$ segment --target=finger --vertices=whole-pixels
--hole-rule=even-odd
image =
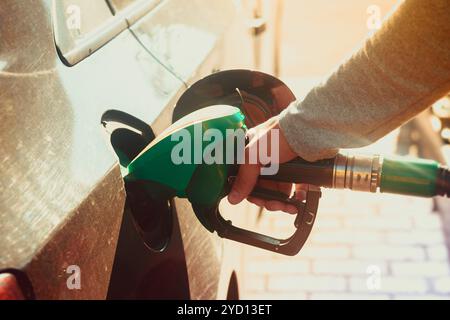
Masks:
[[[272,201],[260,199],[260,198],[249,197],[249,201],[257,205],[265,208],[270,211],[283,211],[292,214],[296,214],[298,211],[296,207],[292,205],[278,201],[272,200]],[[281,183],[273,181],[265,180],[259,180],[257,183],[258,186],[265,189],[272,190],[280,192],[284,194],[288,197],[292,194],[292,192],[294,185],[290,183]],[[271,203],[268,207],[267,204],[269,202]]]
[[[277,185],[278,191],[285,194],[289,197],[293,194],[294,189],[294,185],[292,183],[288,183],[278,182]]]
[[[292,214],[296,214],[298,213],[298,209],[295,206],[281,202],[277,201],[267,201],[266,204],[265,208],[270,211],[281,211]]]
[[[265,207],[268,211],[281,211],[283,210],[285,206],[284,203],[277,201],[273,201],[267,201]]]
[[[232,204],[237,204],[246,198],[247,198],[253,189],[257,181],[258,177],[260,173],[260,166],[256,164],[244,164],[239,167],[238,174],[233,184],[232,189],[228,197],[229,202]]]
[[[296,190],[299,190],[308,191],[310,187],[310,185],[306,184],[296,184],[295,187],[296,185]]]
[[[295,215],[296,214],[300,213],[299,212],[297,207],[292,205],[286,205],[284,212]]]
[[[260,207],[265,207],[266,201],[266,200],[254,197],[248,197],[247,200],[252,203]]]
[[[290,196],[292,193],[293,184],[289,183],[283,183],[272,181],[260,179],[259,181],[258,179],[257,185],[265,189],[274,190],[282,193],[286,195],[286,196]]]
[[[299,185],[295,185],[295,198],[298,200],[302,201],[306,200],[307,195],[308,185],[302,184],[297,184]]]

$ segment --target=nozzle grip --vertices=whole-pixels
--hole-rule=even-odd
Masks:
[[[301,249],[305,243],[310,233],[314,223],[317,212],[319,200],[321,196],[320,189],[311,187],[307,192],[307,198],[305,203],[289,198],[284,194],[274,191],[260,188],[253,191],[252,196],[269,200],[273,200],[285,202],[297,206],[299,211],[294,223],[296,230],[292,236],[286,239],[279,239],[237,227],[233,226],[231,221],[225,220],[220,214],[219,210],[216,210],[216,217],[213,229],[216,230],[219,236],[225,238],[278,253],[291,256],[296,255]]]
[[[273,175],[261,175],[258,179],[282,182],[298,183],[311,184],[311,185],[327,187],[331,188],[333,184],[333,180],[334,158],[313,162],[309,162],[301,158],[297,158],[286,163],[280,164],[277,174]]]

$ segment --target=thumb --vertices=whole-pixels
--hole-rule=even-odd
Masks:
[[[248,197],[251,192],[256,184],[260,173],[260,164],[242,164],[239,168],[238,174],[234,183],[233,184],[232,189],[228,197],[229,202],[232,204],[238,204],[243,200]]]

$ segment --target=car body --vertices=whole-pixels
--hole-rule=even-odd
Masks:
[[[42,299],[145,299],[154,298],[211,299],[238,298],[239,247],[208,232],[197,220],[188,202],[176,198],[167,208],[172,226],[169,245],[163,250],[152,250],[138,232],[139,224],[129,205],[117,158],[111,145],[111,137],[100,121],[107,110],[121,110],[148,123],[156,135],[171,124],[173,108],[177,100],[191,83],[217,70],[255,67],[255,32],[247,23],[252,16],[245,1],[110,0],[26,1],[3,0],[0,5],[0,126],[1,164],[0,201],[0,272],[15,279],[7,285],[18,286],[23,297]],[[233,212],[248,212],[248,208],[244,205]]]

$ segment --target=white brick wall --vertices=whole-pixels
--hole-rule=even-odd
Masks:
[[[422,199],[416,207],[415,199],[405,197],[383,196],[382,205],[374,199],[368,202],[373,208],[363,212],[364,218],[358,217],[355,209],[347,216],[347,203],[356,201],[351,193],[325,190],[322,202],[329,213],[318,211],[320,215],[310,238],[300,254],[294,257],[287,257],[249,247],[244,247],[243,262],[245,272],[242,289],[243,298],[270,299],[450,299],[450,275],[448,253],[442,228],[439,217],[431,212],[431,199],[425,206]],[[287,223],[277,222],[281,215],[270,214],[261,231],[269,234]],[[375,266],[379,273],[379,287],[368,285],[368,279],[373,276],[370,266]],[[401,212],[392,224],[390,218],[395,212],[388,213],[389,201],[393,201],[391,207]]]
[[[373,259],[396,260],[421,261],[425,259],[425,252],[423,248],[419,247],[412,246],[380,245],[354,245],[353,248],[353,254],[355,258],[364,259]]]
[[[432,212],[433,205],[432,200],[392,195],[358,193],[346,191],[324,190],[316,222],[309,239],[299,255],[292,257],[287,257],[245,246],[243,250],[242,263],[245,267],[241,285],[241,294],[244,298],[269,299],[450,299],[450,279],[448,250],[443,225],[439,216]],[[265,215],[260,232],[278,235],[292,232],[292,215],[286,218],[284,214],[272,213]],[[371,148],[385,153],[394,147],[395,133],[363,151],[370,152]],[[376,274],[371,266],[376,268]]]
[[[378,267],[383,274],[387,274],[388,267],[387,263],[383,262],[369,262],[358,260],[353,259],[337,260],[330,260],[321,259],[313,262],[313,272],[317,274],[336,275],[367,275],[367,271],[370,266],[374,265]]]
[[[413,262],[415,263],[407,262],[396,262],[392,263],[391,268],[393,276],[420,276],[424,277],[445,276],[449,275],[449,267],[447,261],[443,262],[428,262]]]
[[[306,275],[298,276],[285,276],[269,277],[268,286],[268,291],[280,291],[284,292],[291,291],[300,291],[323,292],[336,291],[345,292],[347,288],[347,281],[343,277],[325,276],[316,276]]]

